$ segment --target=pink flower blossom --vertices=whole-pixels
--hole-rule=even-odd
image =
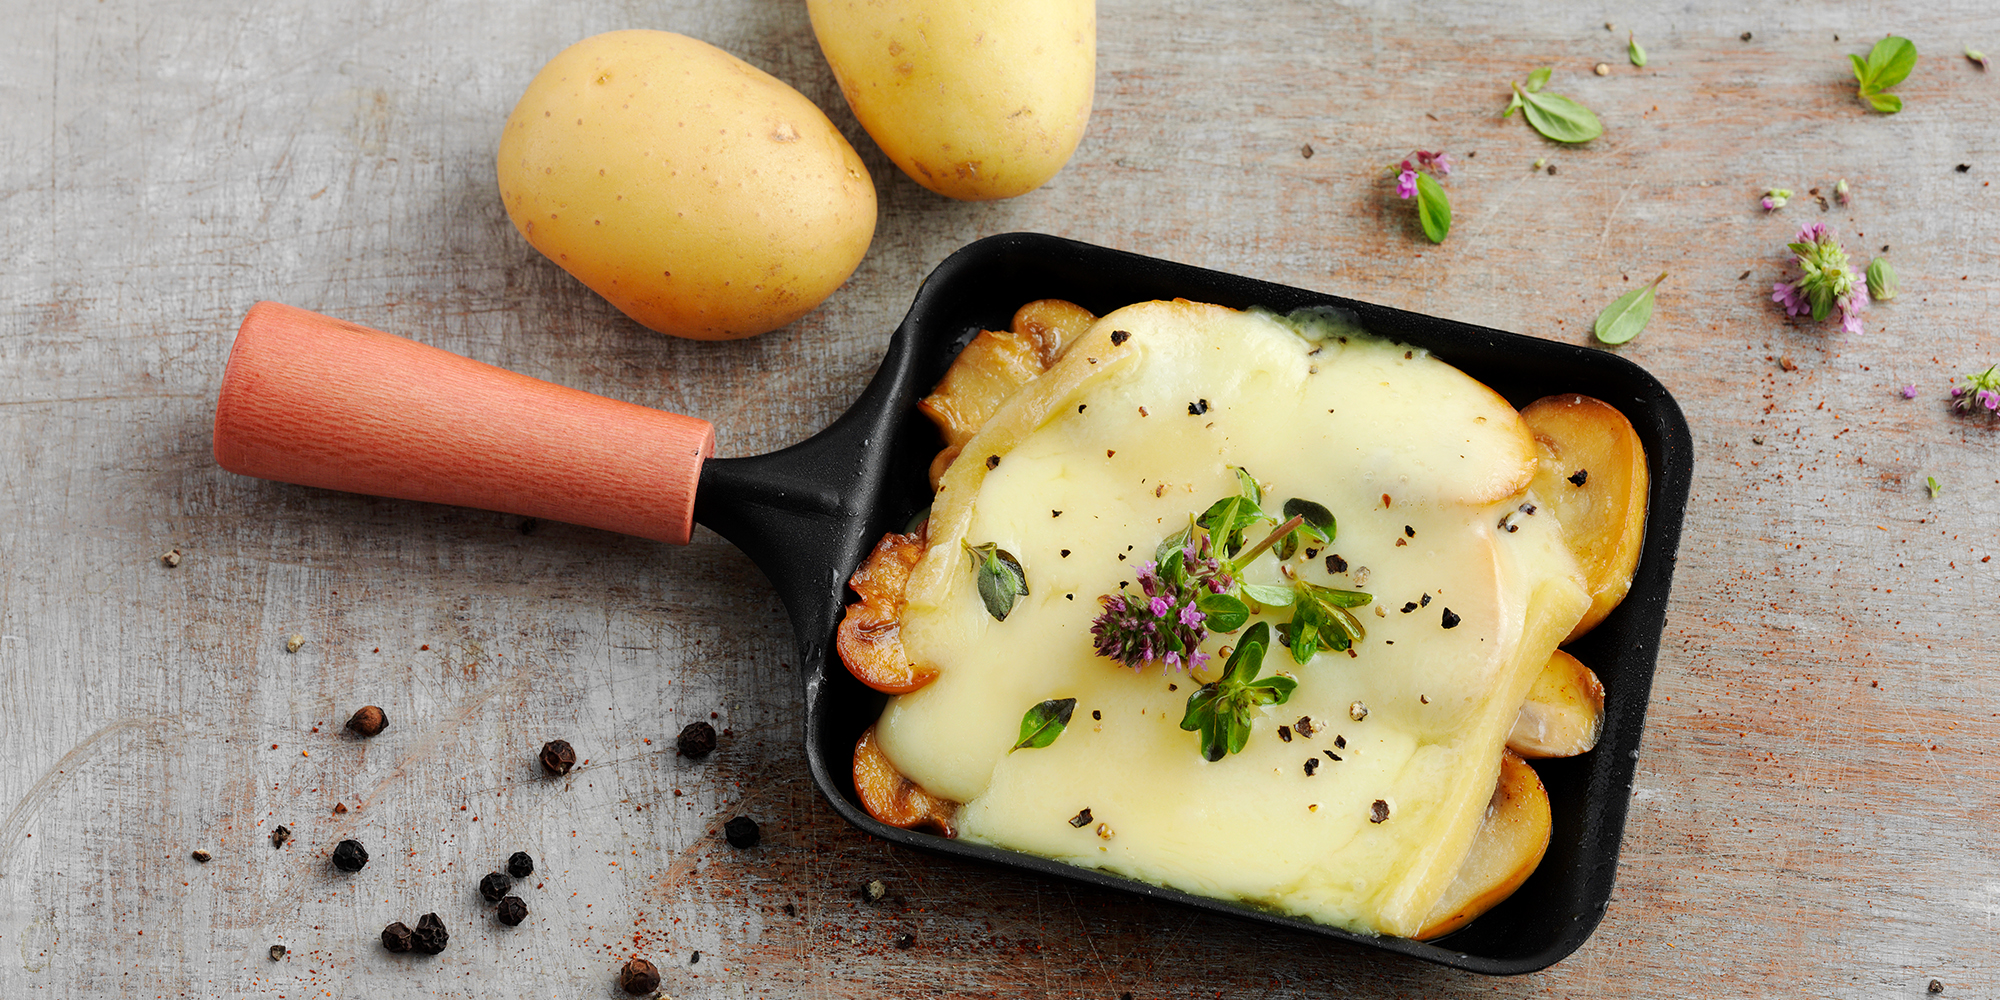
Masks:
[[[1396,190],[1399,198],[1406,199],[1414,197],[1416,192],[1416,173],[1407,167],[1401,171],[1398,177]]]

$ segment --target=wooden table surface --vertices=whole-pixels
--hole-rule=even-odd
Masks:
[[[0,70],[0,564],[0,996],[604,997],[628,954],[658,962],[672,997],[1921,996],[2000,996],[2000,708],[1996,424],[1948,412],[1949,379],[1999,361],[2000,79],[1959,55],[1965,42],[2000,53],[2000,12],[1982,0],[1756,5],[1700,0],[1635,15],[1596,5],[1109,2],[1100,7],[1096,111],[1075,159],[1043,190],[999,204],[949,203],[902,177],[853,121],[796,2],[324,4],[10,0]],[[1547,972],[1497,980],[897,849],[848,827],[806,776],[794,638],[767,579],[713,533],[681,549],[521,518],[273,485],[223,473],[209,455],[215,392],[237,320],[259,298],[325,311],[564,385],[713,420],[723,455],[759,454],[804,438],[842,412],[866,382],[924,273],[973,238],[1015,230],[1045,232],[1572,343],[1631,284],[1669,270],[1650,329],[1620,351],[1669,385],[1693,425],[1697,468],[1614,897],[1593,939]],[[871,169],[882,207],[874,244],[847,286],[792,327],[741,343],[680,342],[639,329],[531,249],[509,225],[494,187],[493,153],[504,116],[539,64],[576,39],[625,26],[669,28],[714,42],[791,83],[829,113]],[[1887,250],[1905,285],[1859,335],[1785,318],[1768,299],[1794,231],[1824,220],[1862,261]],[[1510,81],[1541,65],[1605,121],[1601,140],[1568,149],[1500,117]],[[1418,147],[1451,152],[1455,229],[1432,247],[1379,170]],[[1846,59],[1889,31],[1911,37],[1923,54],[1894,117],[1860,105]],[[539,859],[528,925],[492,927],[471,885],[515,849]],[[374,943],[381,926],[440,912],[455,936],[438,960],[404,962]],[[566,782],[538,778],[534,750],[560,736],[589,761]],[[726,733],[709,761],[678,760],[672,734],[709,717]],[[349,835],[375,851],[366,879],[334,879],[323,858]],[[337,732],[367,702],[385,707],[392,727],[366,743]],[[762,820],[763,847],[738,853],[717,832],[738,813]],[[1844,178],[1854,201],[1825,211],[1806,192]],[[1759,209],[1768,186],[1801,192],[1782,212]],[[1651,52],[1645,70],[1624,60],[1628,27]],[[857,896],[871,878],[890,890],[877,906]]]

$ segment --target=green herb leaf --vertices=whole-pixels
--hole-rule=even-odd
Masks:
[[[1206,615],[1204,623],[1210,632],[1230,633],[1240,629],[1249,619],[1249,610],[1242,600],[1228,594],[1205,594],[1197,600],[1196,607]]]
[[[1643,331],[1650,320],[1654,310],[1656,286],[1667,276],[1664,272],[1653,281],[1622,295],[1601,312],[1595,322],[1595,336],[1600,342],[1610,345],[1622,344],[1630,341]]]
[[[1903,100],[1898,95],[1877,93],[1862,95],[1875,111],[1886,114],[1898,113],[1903,107]]]
[[[1264,500],[1262,488],[1255,478],[1242,467],[1232,467],[1239,484],[1239,489],[1242,496],[1249,499],[1253,505],[1260,505]]]
[[[1023,567],[1014,556],[990,542],[975,546],[961,540],[961,545],[973,559],[977,576],[977,589],[987,611],[995,620],[1004,621],[1020,597],[1028,595],[1029,591]]]
[[[1532,72],[1525,83],[1525,90],[1529,93],[1537,93],[1545,86],[1552,74],[1552,67],[1541,67]]]
[[[1575,101],[1560,95],[1529,92],[1523,96],[1525,117],[1540,134],[1554,141],[1573,144],[1586,142],[1600,136],[1603,131],[1602,125],[1591,111]]]
[[[1524,105],[1520,95],[1517,90],[1510,98],[1510,102],[1501,116],[1503,119],[1509,117],[1517,110],[1521,109]]]
[[[1296,516],[1303,517],[1302,530],[1310,527],[1317,541],[1326,542],[1331,541],[1335,536],[1337,528],[1335,517],[1327,508],[1318,503],[1300,498],[1290,498],[1283,504],[1282,511],[1287,519]]]
[[[1909,39],[1891,35],[1875,43],[1865,65],[1867,76],[1861,81],[1864,91],[1882,91],[1903,82],[1914,69],[1918,54],[1915,45]]]
[[[1023,717],[1018,741],[1008,753],[1025,748],[1039,749],[1051,745],[1064,730],[1071,718],[1077,703],[1075,698],[1045,700],[1032,707]]]
[[[1297,602],[1292,620],[1284,626],[1284,633],[1293,661],[1302,665],[1308,663],[1316,654],[1322,643],[1318,625],[1318,618],[1310,602]]]
[[[1628,31],[1628,57],[1632,65],[1643,68],[1647,65],[1647,55],[1643,47],[1636,41],[1636,37]]]
[[[1268,585],[1241,583],[1238,587],[1247,598],[1265,607],[1282,607],[1292,605],[1296,596],[1293,588],[1285,585]]]
[[[1313,600],[1331,607],[1342,608],[1351,608],[1364,606],[1372,602],[1372,595],[1364,592],[1340,589],[1313,584],[1303,581],[1297,581],[1295,585]]]
[[[1220,539],[1223,553],[1226,557],[1233,557],[1244,545],[1244,529],[1259,520],[1268,519],[1255,502],[1246,496],[1224,498],[1216,502],[1197,519],[1197,525],[1209,529],[1213,537]]]
[[[1179,727],[1185,731],[1196,731],[1200,728],[1203,718],[1213,716],[1213,704],[1218,694],[1218,683],[1210,683],[1204,685],[1191,695],[1188,700],[1184,717]]]
[[[1451,226],[1451,208],[1447,197],[1439,183],[1428,174],[1420,173],[1416,175],[1416,190],[1419,221],[1427,238],[1435,244],[1443,242],[1448,234]]]
[[[1866,280],[1869,296],[1876,301],[1887,301],[1895,298],[1899,290],[1898,278],[1887,258],[1877,257],[1871,261],[1866,271]]]
[[[1942,491],[1942,485],[1935,477],[1927,476],[1926,482],[1931,498],[1934,499],[1938,497]]]
[[[1172,553],[1183,552],[1188,543],[1193,539],[1194,522],[1190,519],[1189,527],[1163,538],[1156,548],[1155,557],[1155,562],[1164,565]]]

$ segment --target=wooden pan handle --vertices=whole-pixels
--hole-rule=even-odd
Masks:
[[[224,469],[245,475],[315,487],[494,510],[578,524],[683,545],[689,540],[699,470],[715,447],[711,424],[554,385],[382,332],[276,303],[261,302],[243,320],[224,374],[214,428],[214,455]]]

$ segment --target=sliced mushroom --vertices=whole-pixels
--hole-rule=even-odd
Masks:
[[[901,619],[909,574],[926,552],[925,525],[912,534],[886,533],[848,583],[862,599],[848,606],[836,633],[836,650],[851,674],[867,686],[893,695],[918,690],[935,678],[935,669],[912,662],[905,652],[901,636]]]
[[[1516,754],[1503,750],[1500,776],[1471,849],[1456,876],[1430,912],[1415,938],[1425,941],[1455,931],[1510,896],[1529,878],[1546,852],[1552,829],[1552,815],[1546,789],[1532,767]]]
[[[1540,456],[1533,483],[1534,494],[1559,518],[1566,541],[1584,571],[1592,605],[1564,641],[1573,641],[1601,622],[1626,595],[1638,562],[1645,524],[1649,481],[1644,447],[1625,415],[1605,402],[1575,393],[1538,399],[1520,412],[1532,431]]]
[[[1604,688],[1596,674],[1567,652],[1556,650],[1528,693],[1507,742],[1507,748],[1526,758],[1569,757],[1587,752],[1595,746],[1601,733],[1604,705]]]
[[[877,820],[891,826],[925,831],[948,837],[955,836],[954,821],[959,803],[929,794],[901,773],[882,751],[875,737],[875,727],[871,725],[861,736],[855,747],[853,773],[856,789],[866,811]]]

